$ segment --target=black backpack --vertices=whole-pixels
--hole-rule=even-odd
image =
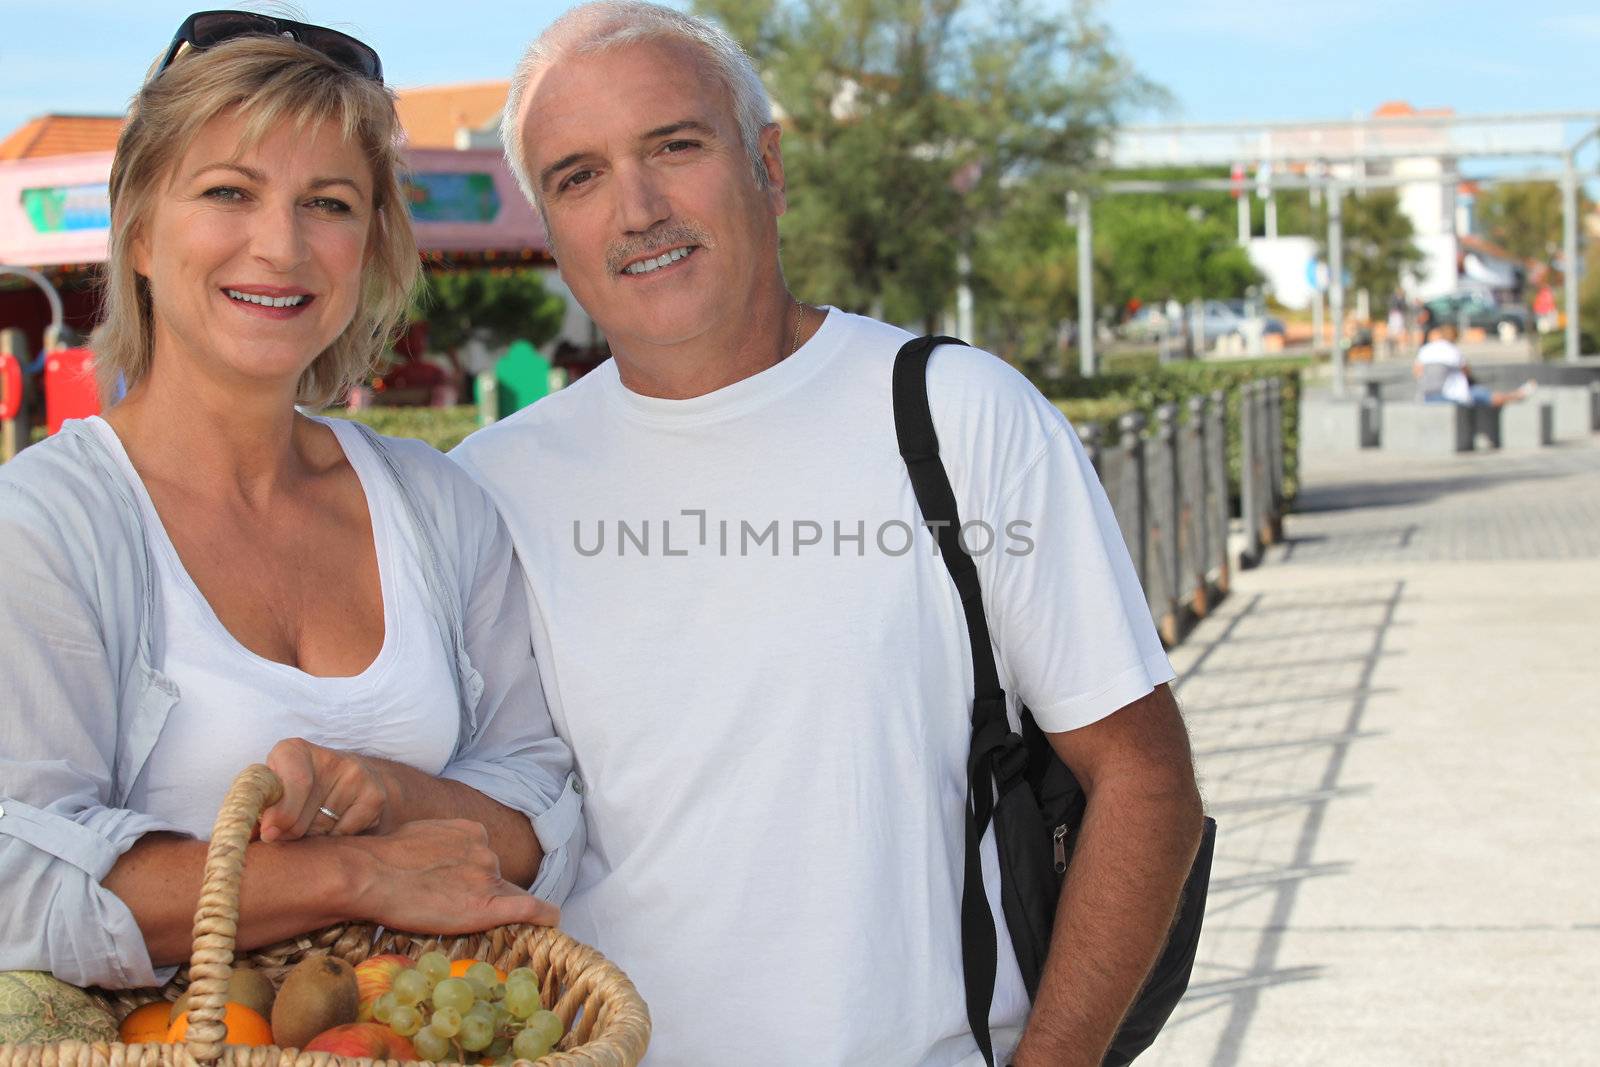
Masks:
[[[960,542],[960,523],[955,497],[940,457],[927,394],[926,367],[935,347],[965,341],[931,335],[907,342],[896,356],[892,387],[896,435],[923,518],[934,529],[940,553],[959,592],[967,622],[975,677],[961,918],[963,963],[969,1024],[987,1063],[995,1063],[988,1023],[997,968],[996,928],[983,888],[978,846],[992,817],[1000,868],[1002,908],[1030,1000],[1036,999],[1063,882],[1086,806],[1081,788],[1025,707],[1020,710],[1021,734],[1010,731],[975,566]],[[1214,846],[1215,822],[1206,816],[1200,847],[1185,884],[1169,939],[1113,1039],[1104,1067],[1122,1067],[1149,1047],[1188,987],[1203,916]]]

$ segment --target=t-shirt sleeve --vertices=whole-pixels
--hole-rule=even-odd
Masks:
[[[1100,720],[1174,678],[1110,503],[1071,425],[1035,393],[1022,420],[1038,426],[1036,442],[1012,469],[994,471],[995,494],[979,493],[990,500],[996,547],[977,559],[997,660],[1010,690],[1030,708],[1041,728],[1052,733],[1072,730]]]

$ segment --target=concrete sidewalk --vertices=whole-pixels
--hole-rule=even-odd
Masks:
[[[1237,577],[1232,595],[1172,655],[1208,804],[1221,825],[1207,922],[1189,994],[1141,1065],[1399,1065],[1600,1064],[1600,668],[1600,446],[1592,442],[1533,454],[1470,454],[1423,462],[1371,454],[1326,461],[1305,457],[1299,510],[1262,567]]]

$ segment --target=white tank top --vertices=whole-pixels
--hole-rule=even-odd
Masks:
[[[241,768],[264,760],[277,741],[298,736],[320,745],[391,759],[437,775],[453,753],[461,722],[452,664],[430,609],[420,547],[382,462],[357,429],[341,420],[319,420],[331,427],[364,489],[374,537],[384,610],[384,642],[374,661],[358,674],[346,677],[317,677],[250,652],[229,633],[186,571],[142,482],[111,426],[98,416],[88,420],[116,458],[134,489],[146,526],[160,602],[165,655],[158,667],[181,692],[130,795],[128,806],[170,822],[198,838],[207,839],[228,786]]]

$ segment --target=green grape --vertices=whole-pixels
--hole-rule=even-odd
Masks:
[[[485,1057],[497,1059],[501,1056],[505,1055],[511,1050],[512,1044],[511,1038],[507,1036],[497,1036],[484,1053]]]
[[[551,1050],[552,1046],[542,1033],[538,1033],[530,1029],[524,1029],[516,1035],[512,1045],[512,1050],[515,1056],[519,1059],[534,1061],[545,1055]]]
[[[518,1020],[525,1020],[540,1008],[538,987],[521,982],[508,986],[504,1004],[511,1016]]]
[[[398,1003],[404,1006],[413,1006],[428,998],[433,988],[426,976],[418,970],[411,968],[399,972],[395,977],[392,989]]]
[[[480,988],[480,997],[487,997],[499,982],[499,975],[493,965],[480,961],[471,965],[466,972],[465,977],[467,981]]]
[[[561,1039],[565,1032],[565,1027],[559,1015],[547,1010],[540,1010],[530,1016],[525,1027],[524,1032],[532,1031],[546,1040],[552,1047]]]
[[[436,1008],[451,1008],[460,1013],[464,1013],[470,1009],[476,1000],[476,994],[470,982],[462,978],[447,978],[437,983],[432,992],[432,1000]]]
[[[450,1058],[453,1051],[452,1042],[427,1027],[416,1033],[413,1039],[413,1045],[418,1055],[423,1059],[434,1062],[439,1062]]]
[[[423,1021],[421,1013],[415,1006],[400,1004],[394,1010],[388,1025],[397,1035],[410,1038],[421,1030]]]
[[[463,1020],[461,1013],[454,1008],[446,1007],[440,1007],[435,1009],[428,1027],[442,1038],[453,1038],[458,1034]]]
[[[450,976],[450,962],[443,952],[435,950],[424,954],[417,961],[415,969],[424,975],[432,985]]]
[[[462,1021],[459,1038],[463,1049],[472,1052],[480,1052],[487,1048],[494,1040],[493,1024],[479,1015],[469,1014]]]
[[[525,967],[514,968],[508,975],[506,981],[508,986],[515,982],[530,981],[537,987],[539,983],[537,975],[532,969]]]
[[[372,1008],[372,1016],[374,1020],[386,1024],[390,1021],[394,1009],[398,1006],[396,998],[392,991],[386,991],[375,999]]]
[[[492,1027],[496,1024],[497,1012],[495,1006],[488,1002],[480,1000],[471,1005],[466,1016],[477,1016],[481,1018]]]

